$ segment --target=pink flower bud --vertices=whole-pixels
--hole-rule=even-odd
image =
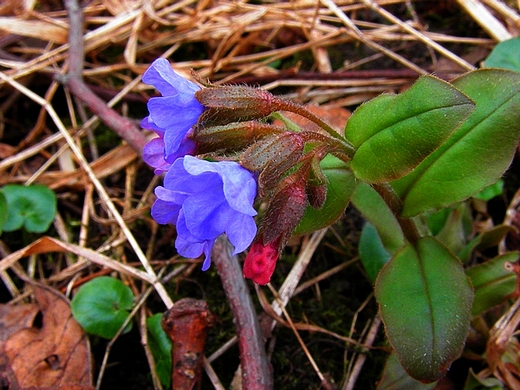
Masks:
[[[262,285],[268,284],[274,271],[279,254],[278,242],[272,242],[264,246],[261,239],[253,243],[245,259],[243,270],[244,277],[251,279],[257,284]]]

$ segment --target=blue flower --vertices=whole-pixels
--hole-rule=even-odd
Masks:
[[[177,226],[177,238],[175,244],[178,253],[184,257],[195,258],[204,253],[205,259],[202,269],[207,270],[210,265],[210,256],[215,239],[225,233],[235,248],[234,254],[244,251],[252,242],[256,234],[257,228],[253,217],[257,214],[252,206],[257,192],[257,184],[253,174],[235,162],[230,161],[210,162],[187,155],[176,160],[166,174],[164,180],[164,186],[157,187],[155,191],[157,198],[151,212],[154,219],[159,223],[165,224],[170,223]]]
[[[205,109],[195,97],[195,92],[199,90],[199,86],[175,73],[166,59],[160,58],[153,62],[143,75],[142,82],[152,85],[161,93],[162,97],[152,97],[147,104],[149,116],[144,119],[141,125],[145,128],[153,130],[163,139],[164,149],[164,162],[171,164],[183,153],[178,149],[185,147],[188,133]],[[158,146],[154,145],[155,152]]]
[[[154,168],[155,174],[159,175],[165,172],[173,165],[165,160],[165,154],[164,131],[156,126],[148,122],[149,117],[145,117],[141,123],[141,127],[146,129],[153,130],[158,136],[147,143],[143,149],[143,160],[150,166]],[[190,137],[185,137],[181,142],[176,152],[171,156],[173,160],[186,155],[193,155],[196,148],[196,143]],[[188,131],[187,136],[192,132]]]

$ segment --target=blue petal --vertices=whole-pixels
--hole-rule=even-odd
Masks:
[[[182,207],[185,214],[187,227],[193,235],[201,239],[214,239],[225,232],[225,228],[230,218],[232,218],[231,209],[227,205],[221,191],[216,190],[209,192],[203,193],[187,198]]]
[[[214,243],[214,239],[213,241],[207,241],[205,245],[204,246],[205,259],[202,265],[202,271],[207,271],[209,268],[211,264],[211,254]]]
[[[257,214],[256,210],[252,207],[257,191],[257,186],[253,174],[238,164],[233,162],[224,162],[218,165],[219,173],[223,181],[223,189],[226,199],[231,207],[236,210],[248,215],[253,216]]]
[[[205,109],[192,97],[186,102],[181,101],[178,96],[170,96],[168,97],[154,97],[149,99],[147,106],[152,122],[159,127],[164,129],[181,125],[188,128],[188,129],[197,122],[199,117]]]
[[[144,83],[153,85],[163,96],[172,95],[180,92],[187,93],[193,93],[201,88],[197,86],[197,85],[174,72],[167,60],[163,58],[159,58],[153,62],[143,75],[142,79]]]
[[[164,200],[157,199],[152,206],[151,213],[154,220],[161,224],[175,224],[177,223],[180,207],[176,206],[172,203],[163,201]]]
[[[252,206],[257,190],[256,181],[253,174],[244,168],[238,163],[230,161],[224,161],[216,163],[198,159],[194,157],[187,157],[184,160],[184,166],[187,172],[193,175],[198,175],[204,172],[217,172],[222,179],[224,195],[229,204],[233,209],[252,216],[256,215],[257,213]]]
[[[242,252],[248,248],[256,236],[257,228],[256,224],[253,218],[249,216],[242,214],[236,213],[235,218],[230,221],[226,229],[226,233],[230,241],[235,248],[233,253],[234,255],[238,253]]]

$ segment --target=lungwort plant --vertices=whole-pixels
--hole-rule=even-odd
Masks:
[[[473,314],[474,290],[460,259],[464,252],[456,253],[434,232],[426,217],[434,211],[456,205],[496,182],[511,163],[520,135],[520,73],[492,68],[473,71],[449,83],[432,76],[422,76],[407,90],[398,95],[382,95],[360,106],[349,119],[343,132],[338,132],[301,106],[281,99],[263,90],[242,86],[199,86],[182,78],[173,71],[165,59],[153,63],[143,77],[144,82],[154,85],[162,94],[148,102],[149,115],[142,125],[159,135],[145,149],[144,159],[159,172],[166,172],[164,184],[156,189],[157,200],[151,214],[159,223],[171,223],[177,226],[176,248],[180,255],[195,257],[205,253],[204,270],[210,266],[211,250],[216,237],[226,233],[238,254],[250,247],[244,261],[244,275],[259,284],[268,283],[284,246],[293,234],[304,234],[327,226],[338,220],[351,200],[372,225],[372,235],[377,237],[380,262],[368,264],[367,273],[374,278],[376,296],[388,338],[408,375],[425,382],[435,381],[443,376],[462,351]],[[287,119],[282,126],[275,126],[270,119],[285,111],[300,115],[317,125],[315,129],[300,128]]]

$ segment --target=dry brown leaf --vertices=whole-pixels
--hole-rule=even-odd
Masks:
[[[0,304],[0,342],[4,342],[13,334],[23,329],[32,327],[36,316],[39,311],[38,305],[31,303],[29,304],[14,305]]]
[[[68,300],[58,292],[46,286],[33,284],[35,300],[42,316],[41,327],[35,323],[30,327],[25,327],[13,333],[4,343],[4,352],[9,360],[9,364],[16,377],[18,383],[22,388],[31,386],[40,387],[56,388],[68,385],[76,385],[92,387],[92,373],[90,348],[87,336],[72,316]]]

